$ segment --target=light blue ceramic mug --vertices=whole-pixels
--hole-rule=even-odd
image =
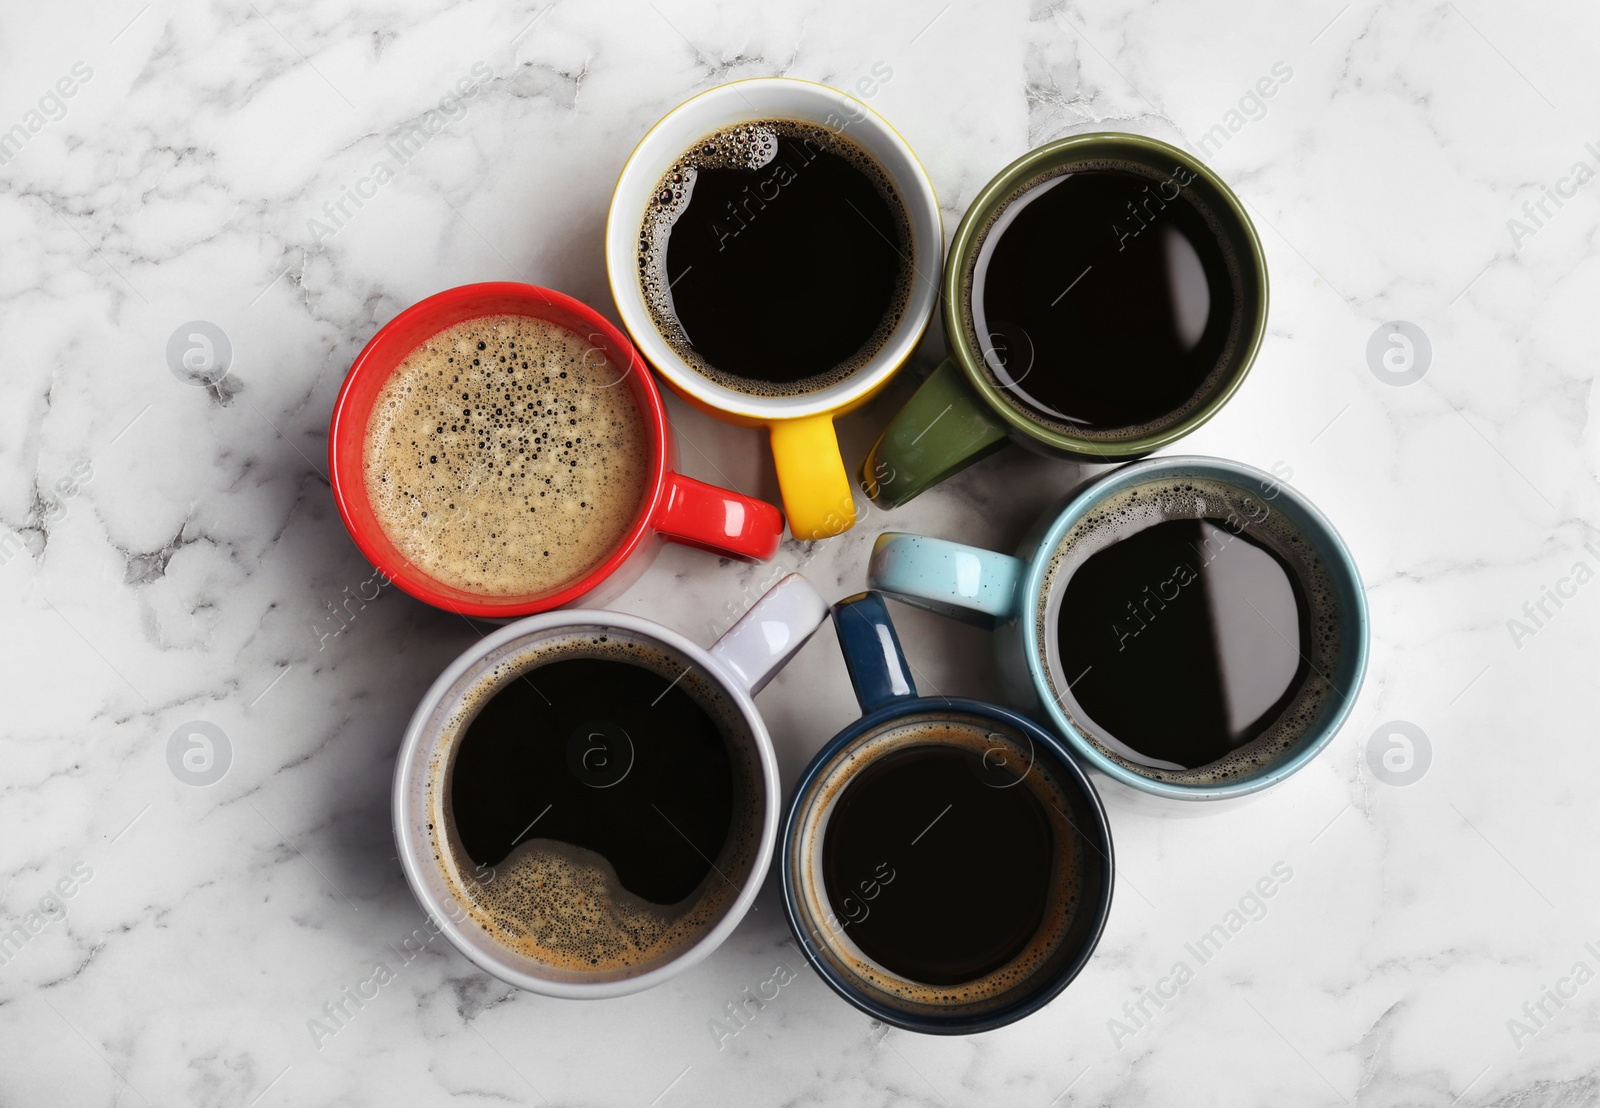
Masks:
[[[1312,504],[1268,473],[1225,459],[1174,455],[1128,464],[1073,492],[1064,508],[1041,517],[1014,556],[935,538],[887,531],[875,543],[869,570],[869,586],[920,607],[995,627],[1000,674],[1013,704],[1035,718],[1050,720],[1082,763],[1141,793],[1182,800],[1236,798],[1268,787],[1309,763],[1336,733],[1350,712],[1365,671],[1369,622],[1359,571],[1338,533]],[[1122,743],[1084,709],[1072,687],[1079,679],[1064,670],[1072,635],[1101,633],[1102,628],[1061,627],[1060,614],[1066,585],[1092,555],[1133,532],[1125,521],[1156,511],[1152,498],[1163,498],[1161,512],[1188,511],[1194,518],[1227,519],[1226,531],[1251,534],[1278,549],[1303,590],[1293,604],[1309,634],[1293,640],[1277,632],[1297,682],[1263,719],[1262,729],[1226,756],[1205,765],[1163,764]],[[1161,597],[1146,591],[1129,598],[1126,637],[1137,619],[1160,613]],[[1160,697],[1159,674],[1152,671],[1148,696]]]

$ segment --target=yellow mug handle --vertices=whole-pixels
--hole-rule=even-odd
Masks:
[[[821,414],[798,419],[775,421],[769,425],[770,441],[789,527],[794,538],[802,540],[819,539],[839,534],[853,527],[856,517],[853,489],[845,469],[831,415]]]

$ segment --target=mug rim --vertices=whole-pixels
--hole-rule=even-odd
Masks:
[[[700,963],[722,944],[745,917],[762,887],[776,847],[782,800],[775,752],[767,726],[753,698],[705,647],[658,622],[630,614],[594,608],[542,612],[502,627],[478,641],[451,662],[424,694],[407,725],[398,752],[391,788],[391,823],[401,865],[414,898],[447,937],[453,948],[484,972],[518,988],[548,996],[575,999],[616,997],[649,989]],[[719,920],[697,940],[668,961],[638,975],[594,982],[552,980],[523,970],[466,940],[470,918],[458,901],[450,897],[458,912],[452,917],[424,879],[432,854],[425,835],[414,835],[412,793],[425,782],[426,763],[437,746],[439,735],[429,733],[428,723],[454,685],[488,655],[519,640],[586,625],[612,628],[653,638],[694,661],[708,673],[739,710],[751,732],[762,774],[764,809],[761,834],[749,876]],[[502,949],[492,937],[486,941],[497,951]]]
[[[1006,1026],[1040,1010],[1064,992],[1090,962],[1107,925],[1114,893],[1116,869],[1115,854],[1109,818],[1093,781],[1063,742],[1046,728],[1005,706],[965,697],[906,695],[859,717],[827,741],[812,758],[790,792],[779,838],[781,852],[780,883],[786,918],[807,962],[836,994],[870,1017],[901,1029],[928,1034],[975,1034]],[[802,925],[801,910],[791,874],[791,856],[797,841],[802,804],[823,768],[861,736],[901,717],[930,711],[973,714],[1005,722],[1046,748],[1089,804],[1101,841],[1089,845],[1102,854],[1106,863],[1105,878],[1093,896],[1094,926],[1077,951],[1036,990],[1008,1005],[971,1017],[947,1015],[909,1016],[901,1009],[875,1003],[854,990],[851,982],[812,952],[812,940]]]
[[[645,360],[677,391],[706,408],[738,418],[772,422],[836,413],[851,408],[885,386],[913,354],[925,334],[939,301],[938,276],[926,277],[913,269],[911,290],[902,322],[914,320],[911,328],[896,327],[896,335],[867,364],[844,380],[814,393],[777,397],[752,396],[716,384],[688,366],[661,336],[647,310],[637,319],[629,282],[637,282],[634,267],[613,264],[613,254],[622,234],[619,211],[623,183],[646,171],[641,160],[644,149],[656,133],[698,103],[715,97],[744,96],[740,86],[761,85],[794,89],[800,95],[837,97],[852,104],[881,130],[891,144],[898,147],[913,168],[917,197],[905,197],[908,221],[915,232],[918,203],[932,214],[937,237],[930,250],[937,262],[943,251],[943,215],[928,172],[908,142],[885,118],[860,99],[824,83],[797,78],[777,76],[746,78],[719,84],[681,101],[654,123],[636,143],[622,167],[612,191],[603,238],[608,282],[620,319]],[[633,222],[643,218],[642,211],[627,217]],[[626,242],[633,243],[634,231],[627,231]],[[720,127],[739,121],[730,117]]]
[[[416,599],[445,610],[485,619],[512,619],[557,609],[593,593],[656,533],[653,524],[672,470],[671,426],[662,398],[639,351],[625,334],[591,306],[558,291],[521,282],[482,282],[446,288],[408,306],[379,328],[354,359],[341,384],[330,418],[328,453],[330,486],[342,521],[363,556],[389,580]],[[367,425],[355,426],[358,388],[375,374],[382,373],[381,390],[415,345],[393,360],[387,348],[396,334],[415,328],[427,330],[422,342],[463,321],[490,316],[523,314],[565,326],[540,311],[488,310],[442,322],[475,300],[520,302],[532,309],[539,306],[578,317],[631,359],[622,372],[628,378],[649,435],[649,473],[638,510],[623,537],[590,571],[556,591],[542,596],[497,599],[444,585],[406,559],[384,532],[371,507],[364,471],[342,459],[341,444],[353,436],[364,441]]]
[[[1021,626],[1026,663],[1037,697],[1073,753],[1102,773],[1141,792],[1178,800],[1213,800],[1243,796],[1266,789],[1303,768],[1329,744],[1348,719],[1365,678],[1371,622],[1358,566],[1341,536],[1322,512],[1297,490],[1268,473],[1237,461],[1201,455],[1170,455],[1129,463],[1089,482],[1074,492],[1028,556],[1016,618]],[[1036,615],[1044,599],[1043,586],[1051,555],[1071,528],[1108,495],[1161,476],[1200,476],[1241,487],[1248,481],[1276,487],[1311,526],[1294,521],[1328,563],[1336,587],[1347,586],[1354,613],[1353,627],[1343,630],[1354,635],[1354,661],[1346,686],[1349,690],[1317,724],[1314,736],[1303,739],[1289,756],[1247,776],[1229,781],[1197,785],[1167,782],[1139,774],[1106,755],[1074,725],[1054,696],[1048,677],[1039,666],[1039,641]]]
[[[1235,193],[1210,166],[1174,145],[1149,136],[1119,131],[1089,131],[1053,140],[1022,154],[991,178],[970,203],[947,250],[939,300],[950,354],[987,408],[1006,422],[1009,430],[1085,460],[1107,462],[1140,457],[1184,437],[1208,421],[1237,392],[1252,367],[1266,333],[1270,298],[1270,289],[1264,251],[1254,224]],[[1259,307],[1249,325],[1248,340],[1235,356],[1236,366],[1192,412],[1169,427],[1140,436],[1112,441],[1082,438],[1055,431],[1027,417],[1005,398],[981,367],[982,358],[969,348],[963,320],[962,276],[981,227],[999,203],[1019,185],[1055,165],[1069,161],[1084,148],[1098,145],[1130,147],[1146,152],[1177,156],[1221,196],[1227,213],[1242,232],[1249,249],[1240,260],[1248,281],[1252,277],[1259,287]]]

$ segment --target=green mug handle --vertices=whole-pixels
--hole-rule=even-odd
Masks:
[[[892,420],[868,455],[862,469],[863,487],[874,502],[885,509],[897,507],[970,465],[999,450],[1008,442],[1008,427],[971,389],[953,358],[946,358]]]

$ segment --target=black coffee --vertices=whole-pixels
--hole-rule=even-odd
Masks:
[[[822,873],[830,902],[847,910],[859,904],[863,917],[851,923],[849,934],[866,955],[892,972],[926,984],[949,985],[981,978],[1013,960],[1027,947],[1043,921],[1055,835],[1042,805],[1028,788],[1000,787],[985,783],[981,752],[946,746],[922,746],[894,752],[873,763],[850,781],[835,805],[824,840]],[[863,879],[879,892],[864,900]]]
[[[758,771],[750,764],[748,733],[711,683],[665,652],[605,634],[544,653],[482,703],[457,743],[448,779],[450,848],[468,881],[467,895],[496,936],[547,963],[582,968],[634,965],[689,942],[716,918],[748,872],[762,808]]]
[[[1009,766],[986,758],[984,746],[930,742],[903,746],[875,759],[846,783],[831,812],[822,843],[821,870],[827,896],[846,934],[868,957],[892,973],[924,985],[952,985],[981,979],[1019,958],[1039,936],[1054,897],[1060,897],[1058,837],[1061,818],[1020,775],[1028,763],[1012,756]]]
[[[1297,739],[1326,694],[1337,638],[1326,574],[1306,540],[1262,498],[1199,480],[1138,488],[1113,499],[1069,533],[1047,587],[1058,589],[1051,632],[1055,648],[1050,671],[1069,713],[1080,717],[1094,739],[1137,767],[1180,774],[1211,769],[1222,778],[1247,771]]]
[[[786,120],[763,120],[706,135],[663,176],[640,233],[639,274],[657,328],[684,360],[710,379],[743,392],[765,395],[793,395],[825,388],[858,370],[882,347],[902,315],[909,295],[912,247],[909,220],[899,196],[881,168],[857,144],[823,127]]]
[[[1107,162],[1080,167],[1025,185],[988,226],[968,272],[967,338],[983,355],[988,373],[1022,411],[1047,427],[1083,437],[1128,437],[1169,421],[1199,404],[1225,371],[1242,326],[1240,268],[1215,219],[1193,193],[1194,171],[1180,164],[1163,174],[1133,163]]]

